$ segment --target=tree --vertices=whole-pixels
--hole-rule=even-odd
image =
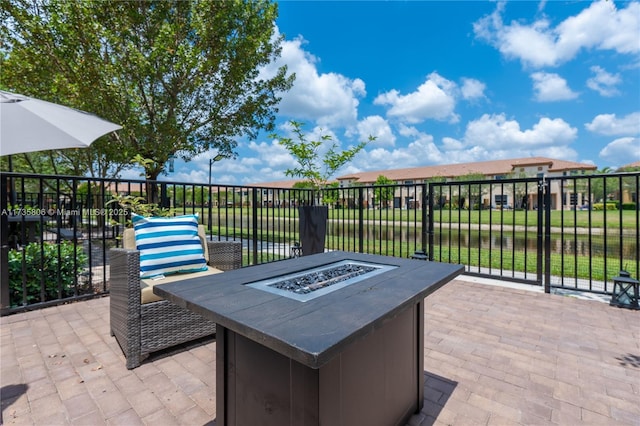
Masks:
[[[432,194],[432,197],[434,201],[434,206],[437,210],[441,208],[447,203],[447,198],[442,186],[436,184],[445,183],[447,179],[443,176],[437,175],[424,180],[424,182],[428,184],[427,192]]]
[[[529,195],[535,190],[537,190],[537,183],[522,181],[517,181],[510,186],[514,198],[513,203],[513,209],[527,209],[528,205]],[[525,179],[533,177],[533,173],[519,172],[512,172],[506,176],[511,179]]]
[[[233,156],[239,136],[255,137],[260,129],[272,130],[280,94],[291,87],[294,77],[282,66],[270,77],[260,70],[279,55],[282,38],[274,34],[277,5],[264,0],[245,2],[240,0],[187,2],[174,0],[158,2],[135,1],[6,0],[1,10],[0,53],[0,85],[10,90],[85,110],[123,126],[117,137],[103,138],[95,143],[91,164],[103,162],[129,163],[136,153],[150,160],[144,172],[153,181],[162,173],[171,155],[187,160],[214,147],[222,155]],[[100,173],[110,173],[109,164],[102,164]]]
[[[286,176],[303,178],[315,192],[327,188],[330,179],[341,167],[347,163],[371,141],[375,140],[374,136],[369,136],[368,141],[361,142],[345,150],[341,150],[329,134],[321,134],[318,140],[308,140],[303,130],[304,123],[291,120],[290,123],[292,132],[296,135],[296,139],[281,137],[275,134],[270,137],[278,138],[280,144],[284,146],[297,162],[298,166],[285,171]],[[321,155],[323,149],[327,150]],[[315,193],[313,199],[315,200]]]
[[[386,185],[393,185],[394,181],[380,174],[377,178],[374,185],[379,187],[374,188],[374,194],[375,200],[377,200],[380,206],[385,208],[389,208],[389,201],[393,200],[394,194],[394,188]]]
[[[603,175],[611,174],[615,172],[615,170],[608,166],[596,171],[595,174],[602,176],[592,178],[590,182],[591,188],[591,194],[595,202],[605,202],[608,197],[608,193],[610,193],[613,187],[614,178],[610,177],[608,178]]]
[[[470,172],[470,173],[456,177],[455,181],[461,182],[459,189],[459,199],[457,204],[460,209],[464,209],[468,200],[470,210],[473,209],[480,205],[481,199],[483,192],[481,184],[476,183],[472,184],[464,184],[464,182],[479,181],[486,180],[486,176],[481,173]]]

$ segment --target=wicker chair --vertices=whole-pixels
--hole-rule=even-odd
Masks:
[[[115,337],[125,355],[127,368],[132,369],[138,366],[150,353],[214,334],[216,330],[215,323],[205,319],[199,315],[178,306],[153,294],[151,286],[163,282],[140,279],[140,252],[135,249],[135,242],[132,229],[126,229],[123,238],[123,248],[110,249],[110,321],[111,335]],[[241,267],[242,247],[240,241],[206,241],[204,229],[201,224],[199,232],[208,263],[209,271],[173,275],[166,278],[172,281],[191,278],[200,275],[205,275]],[[147,293],[143,297],[143,290],[146,286]]]

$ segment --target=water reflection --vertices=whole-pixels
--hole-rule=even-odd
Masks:
[[[535,253],[538,247],[537,236],[536,232],[514,232],[508,229],[503,232],[483,230],[461,230],[437,229],[434,234],[434,241],[435,245],[468,248],[495,249],[523,251]],[[562,233],[551,233],[551,252],[557,254],[588,256],[620,256],[620,236],[617,230],[612,230],[608,235],[589,235]],[[365,225],[363,235],[366,240],[375,241],[404,242],[421,240],[421,228],[407,227],[400,227]],[[634,259],[637,255],[638,247],[635,236],[623,236],[622,257]],[[345,234],[358,235],[356,224],[339,228],[330,226],[328,231],[331,236],[338,237]]]

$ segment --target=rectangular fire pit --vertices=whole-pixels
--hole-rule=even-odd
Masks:
[[[421,410],[424,397],[424,298],[462,272],[463,266],[380,256],[341,252],[330,252],[260,265],[181,282],[155,286],[153,292],[179,305],[192,310],[217,323],[216,407],[217,425],[381,425],[404,424],[412,414]]]
[[[392,265],[359,262],[352,260],[344,260],[312,269],[245,284],[251,287],[276,294],[303,302],[311,300],[363,280],[397,267]]]

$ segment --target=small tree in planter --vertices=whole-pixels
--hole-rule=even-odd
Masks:
[[[131,212],[139,215],[148,217],[153,216],[170,216],[170,210],[162,207],[155,203],[148,203],[147,198],[129,194],[123,195],[114,193],[111,200],[106,203],[107,205],[116,204],[126,211],[125,226],[129,228],[133,227],[131,216]],[[119,224],[118,220],[112,219],[111,223],[115,225]]]
[[[312,191],[312,206],[299,206],[299,231],[304,255],[324,252],[324,246],[326,231],[326,223],[328,216],[328,209],[326,205],[315,205],[324,200],[320,197],[323,191],[329,188],[329,179],[344,165],[348,162],[371,141],[376,139],[370,135],[368,140],[346,150],[340,150],[337,144],[330,135],[321,134],[318,140],[308,140],[302,129],[305,124],[295,121],[290,122],[295,139],[273,135],[289,152],[298,163],[298,167],[286,170],[285,175],[292,177],[302,178]],[[327,143],[331,144],[326,152],[320,153]]]

